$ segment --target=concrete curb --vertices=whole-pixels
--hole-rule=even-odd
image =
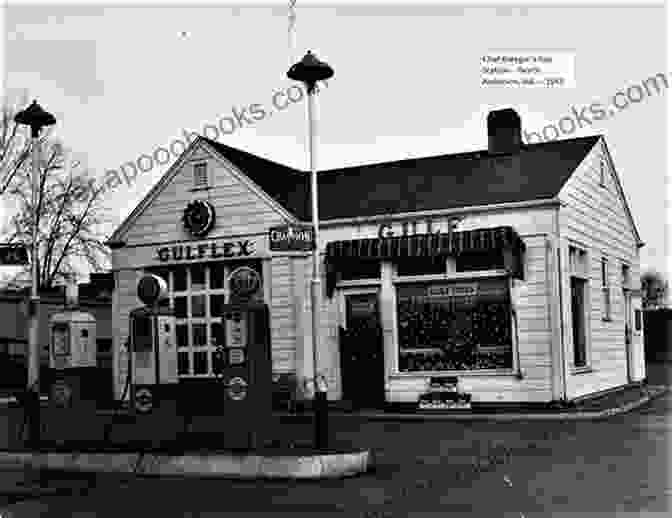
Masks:
[[[652,386],[647,388],[647,395],[635,401],[621,406],[598,411],[561,412],[553,413],[498,413],[494,414],[454,413],[437,411],[433,412],[400,413],[367,411],[348,413],[331,414],[332,417],[351,417],[382,421],[471,421],[485,420],[494,421],[521,421],[532,420],[539,421],[588,420],[601,419],[630,412],[665,394],[671,389],[667,386]],[[283,417],[302,417],[302,414],[282,414]]]
[[[69,471],[130,473],[146,475],[257,479],[311,479],[347,477],[366,472],[372,463],[370,451],[360,451],[351,453],[301,456],[288,456],[268,457],[256,455],[232,455],[222,454],[173,456],[157,454],[99,453],[54,453],[0,452],[0,465],[22,466]]]

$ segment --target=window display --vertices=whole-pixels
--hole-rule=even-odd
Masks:
[[[511,313],[508,278],[454,282],[414,283],[402,284],[397,287],[398,334],[399,350],[399,372],[499,369],[513,369]]]

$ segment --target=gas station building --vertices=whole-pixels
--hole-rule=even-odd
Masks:
[[[451,386],[461,402],[473,404],[541,404],[578,399],[641,381],[646,377],[643,352],[641,302],[638,290],[640,238],[603,136],[594,136],[530,145],[522,144],[520,120],[514,110],[501,110],[488,115],[488,150],[320,171],[319,178],[320,242],[322,282],[321,331],[318,354],[319,374],[326,376],[329,400],[346,400],[359,407],[382,407],[390,403],[417,405],[442,384]],[[301,380],[313,377],[310,284],[313,260],[309,249],[277,246],[284,236],[277,228],[305,229],[310,223],[309,174],[199,136],[191,144],[110,238],[115,286],[112,308],[114,384],[117,397],[122,394],[128,372],[129,313],[142,305],[136,294],[139,280],[149,272],[164,278],[169,291],[164,305],[173,312],[179,381],[214,383],[213,353],[230,339],[222,313],[232,294],[231,274],[243,267],[252,274],[235,279],[252,290],[251,300],[268,306],[272,372],[294,374]]]

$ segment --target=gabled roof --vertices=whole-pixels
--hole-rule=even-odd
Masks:
[[[349,218],[527,201],[554,198],[577,167],[598,141],[600,136],[586,137],[524,146],[519,153],[512,155],[493,155],[485,151],[427,157],[319,171],[319,207],[321,220]],[[205,139],[270,195],[301,220],[309,220],[309,178],[307,174],[210,140]]]
[[[598,140],[597,136],[525,146],[517,154],[495,155],[482,151],[405,160],[320,172],[320,217],[326,220],[384,214],[404,213],[538,200],[554,198],[568,179]]]
[[[591,136],[523,146],[516,154],[493,154],[483,151],[409,159],[329,170],[319,171],[319,208],[321,221],[414,212],[552,199],[556,197],[566,182],[601,137]],[[310,221],[309,174],[228,146],[204,137],[200,137],[194,142],[204,141],[214,150],[235,166],[281,206],[300,220]]]
[[[306,219],[309,212],[309,177],[306,173],[272,161],[223,144],[204,137],[200,137],[256,184],[267,194],[287,210],[295,215],[300,219]]]
[[[172,180],[179,171],[186,158],[203,142],[210,153],[215,153],[215,158],[240,170],[234,174],[244,173],[246,179],[251,181],[249,187],[259,190],[251,184],[256,184],[261,190],[260,194],[265,197],[272,197],[267,201],[285,214],[287,218],[292,218],[292,211],[287,208],[300,205],[299,200],[305,200],[308,196],[293,185],[300,186],[306,177],[303,173],[263,158],[224,145],[199,135],[182,153],[124,220],[115,230],[107,242],[109,247],[116,248],[123,245],[123,238],[128,230],[153,201]],[[264,186],[258,183],[257,179],[265,179]]]

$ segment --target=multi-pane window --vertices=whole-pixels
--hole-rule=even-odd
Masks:
[[[207,169],[207,163],[198,163],[193,165],[193,169],[194,177],[193,175],[194,183],[194,188],[208,187]]]
[[[605,158],[601,158],[599,164],[599,180],[600,184],[602,187],[606,187],[606,176],[607,172],[606,170],[607,166]]]
[[[159,274],[169,283],[169,301],[176,319],[176,339],[178,351],[178,376],[183,377],[199,377],[212,376],[212,354],[218,345],[224,345],[224,330],[222,319],[224,306],[229,300],[229,289],[227,279],[230,273],[236,268],[243,265],[251,267],[262,276],[261,261],[243,261],[217,262],[148,270],[152,273]],[[263,287],[256,296],[263,300]]]
[[[609,284],[609,278],[608,261],[606,257],[601,258],[601,277],[602,303],[602,316],[603,320],[611,320],[611,306]]]

